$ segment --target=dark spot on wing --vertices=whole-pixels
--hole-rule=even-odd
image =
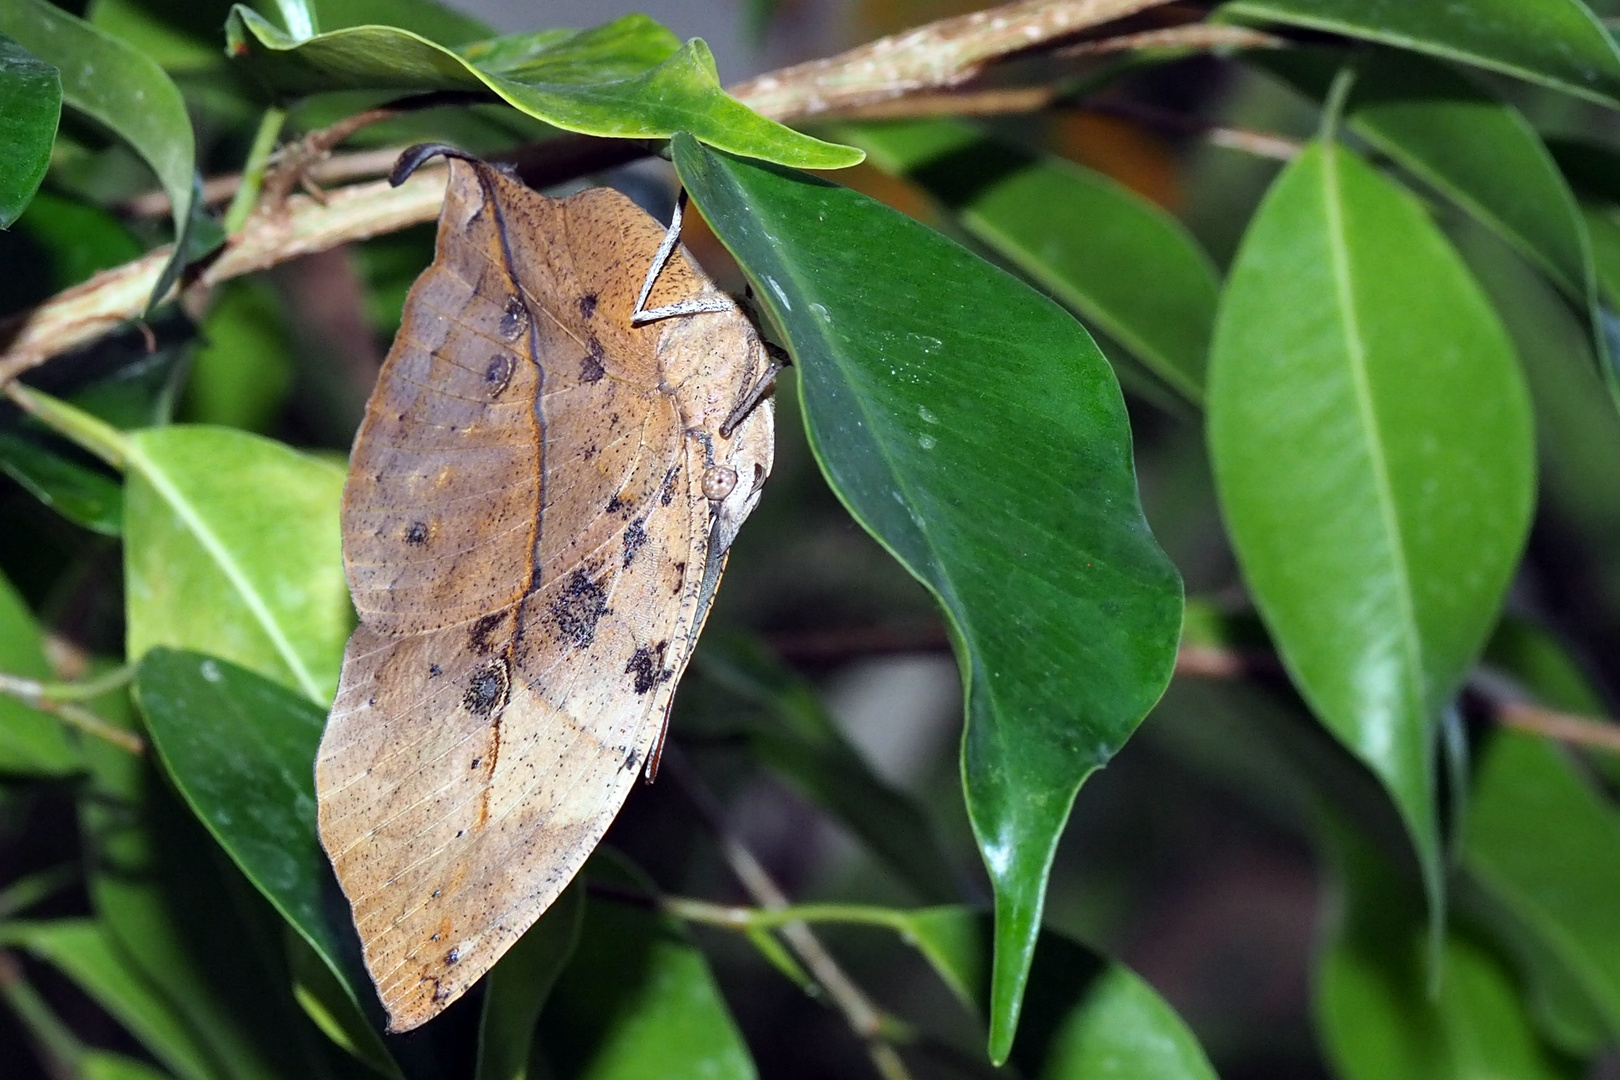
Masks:
[[[623,534],[623,554],[622,565],[626,568],[630,567],[637,552],[646,542],[648,538],[644,528],[644,518],[636,518],[629,523]]]
[[[429,527],[426,523],[419,521],[414,521],[407,528],[404,535],[405,542],[412,546],[420,546],[426,543],[429,535]]]
[[[610,499],[605,508],[605,512],[612,514],[620,511],[625,504],[620,499],[617,493]]]
[[[593,640],[598,621],[608,611],[605,589],[583,569],[576,569],[559,597],[549,607],[560,637],[580,648],[587,648]]]
[[[582,383],[593,384],[601,380],[605,374],[605,369],[601,361],[602,353],[599,345],[593,343],[593,351],[581,360],[580,367],[580,379]]]
[[[469,711],[480,716],[488,716],[505,706],[509,690],[509,678],[507,666],[504,660],[498,659],[476,670],[469,681],[461,703]]]
[[[459,962],[460,956],[459,948],[451,948],[445,956],[445,963],[448,965],[453,965]]]
[[[627,754],[622,769],[625,771],[634,771],[638,760],[638,754],[636,750],[632,749]]]
[[[680,467],[678,463],[668,470],[661,484],[658,497],[661,504],[668,507],[673,501],[676,480],[679,474]]]
[[[504,310],[499,322],[498,331],[503,338],[510,341],[519,337],[528,328],[529,316],[526,306],[520,297],[513,295],[508,297]]]
[[[501,353],[490,358],[484,374],[484,379],[489,397],[495,398],[505,391],[509,384],[515,369],[515,359],[511,354]]]
[[[589,319],[594,315],[598,302],[598,296],[594,293],[588,293],[581,296],[579,300],[579,310],[582,318]]]
[[[634,690],[639,695],[643,695],[670,678],[673,673],[663,667],[664,657],[668,642],[660,640],[654,648],[640,647],[635,650],[626,667],[626,673],[634,676]]]
[[[499,628],[506,618],[508,612],[502,611],[479,618],[472,626],[469,632],[469,646],[480,655],[488,654],[494,647],[489,639],[491,634]]]
[[[428,672],[428,678],[435,678],[442,674],[442,669],[439,664],[434,663],[429,665]]]

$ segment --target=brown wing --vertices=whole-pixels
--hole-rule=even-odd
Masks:
[[[717,435],[728,408],[763,371],[763,350],[737,310],[630,328],[630,307],[663,230],[619,194],[599,189],[558,201],[540,196],[485,166],[455,161],[434,262],[415,285],[355,446],[344,506],[345,561],[361,622],[347,648],[339,689],[317,759],[320,832],[356,918],[367,965],[397,1031],[430,1019],[480,977],[558,895],[606,830],[655,744],[705,613],[700,602],[713,520],[727,509],[704,500],[700,481],[711,454],[755,479],[753,497],[731,509],[745,515],[770,464],[771,428],[768,408],[723,441]],[[653,304],[714,289],[682,256],[661,275]]]

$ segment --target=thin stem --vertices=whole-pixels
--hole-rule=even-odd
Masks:
[[[0,692],[32,703],[36,701],[67,702],[92,700],[127,685],[133,679],[133,667],[124,665],[87,680],[72,682],[53,682],[36,680],[0,672]]]
[[[846,1019],[850,1027],[864,1043],[871,1061],[884,1080],[910,1080],[910,1072],[887,1038],[884,1016],[842,969],[804,921],[786,915],[780,929],[782,937]],[[783,911],[791,908],[788,899],[757,858],[726,825],[721,807],[677,748],[671,745],[664,749],[664,766],[717,839],[723,859],[755,902],[768,910]]]
[[[223,228],[227,235],[234,235],[239,232],[253,211],[264,177],[286,117],[286,111],[278,106],[270,106],[262,116],[242,172],[240,183],[223,220]]]
[[[69,863],[54,868],[29,875],[0,890],[0,920],[5,920],[50,896],[78,879],[81,870],[75,864]]]
[[[1542,707],[1524,701],[1501,701],[1492,703],[1494,717],[1504,726],[1550,738],[1573,745],[1620,755],[1620,725],[1610,720],[1584,717]]]
[[[1324,103],[1318,135],[1323,142],[1335,141],[1345,107],[1357,76],[1356,65],[1352,62],[1342,65],[1335,74]]]
[[[30,1035],[41,1063],[53,1080],[71,1080],[78,1075],[78,1066],[85,1053],[85,1047],[26,980],[20,963],[11,952],[0,950],[0,993]]]
[[[117,469],[122,470],[128,457],[128,442],[123,433],[95,416],[42,392],[15,382],[8,382],[3,391],[13,402],[54,431]]]

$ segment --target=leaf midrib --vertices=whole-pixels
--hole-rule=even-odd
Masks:
[[[1418,690],[1414,716],[1425,718],[1422,652],[1412,597],[1411,578],[1384,451],[1379,436],[1381,431],[1367,371],[1366,348],[1357,316],[1340,194],[1338,149],[1331,142],[1323,147],[1323,193],[1335,297],[1339,307],[1357,408],[1367,440],[1380,519],[1388,537],[1398,584],[1400,614],[1404,627],[1403,641],[1412,677],[1403,681],[1407,695]]]
[[[213,560],[244,601],[297,681],[302,692],[318,704],[323,704],[323,696],[319,687],[277,621],[263,597],[221,539],[193,510],[183,495],[153,463],[137,438],[129,441],[128,462],[165,502]]]

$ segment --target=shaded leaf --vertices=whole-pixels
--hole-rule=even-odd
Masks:
[[[1279,177],[1252,222],[1230,275],[1216,327],[1208,401],[1210,446],[1223,513],[1245,576],[1293,680],[1320,720],[1379,777],[1400,810],[1424,867],[1436,919],[1441,907],[1440,854],[1435,805],[1434,736],[1438,721],[1487,638],[1529,527],[1534,463],[1528,402],[1511,344],[1460,259],[1414,203],[1363,163],[1334,144],[1314,144]]]
[[[0,774],[66,775],[82,767],[80,752],[61,721],[8,695],[0,695]],[[0,672],[21,677],[47,680],[54,677],[44,653],[43,636],[27,604],[4,576],[0,574]]]
[[[577,945],[540,1017],[539,1046],[556,1080],[639,1080],[653,1075],[665,1080],[753,1080],[756,1069],[701,952],[687,939],[679,923],[669,917],[628,905],[590,898],[586,903]],[[645,891],[647,883],[621,869],[599,852],[584,871],[588,878],[613,881]]]
[[[166,1074],[138,1060],[102,1051],[91,1051],[78,1062],[78,1075],[84,1080],[167,1080]]]
[[[557,979],[572,956],[578,941],[585,905],[583,886],[577,883],[565,890],[547,911],[497,963],[487,976],[485,997],[480,1024],[476,1080],[524,1080],[527,1074],[536,1023]]]
[[[208,1052],[185,1022],[152,984],[122,956],[104,929],[91,920],[70,920],[0,924],[0,942],[20,947],[61,971],[135,1036],[167,1069],[182,1080],[207,1080],[216,1075],[210,1066]]]
[[[17,225],[49,250],[49,284],[52,291],[59,291],[80,283],[99,271],[130,262],[144,254],[143,246],[122,222],[106,210],[45,191],[37,195]]]
[[[285,936],[294,998],[304,1012],[331,1042],[390,1080],[404,1080],[404,1074],[391,1055],[376,1022],[367,1016],[350,992],[348,986],[296,930],[288,924]]]
[[[352,617],[341,562],[338,510],[344,473],[341,467],[263,438],[227,429],[185,425],[141,430],[130,437],[125,512],[128,655],[136,659],[155,646],[203,649],[294,687],[324,707],[331,699]]]
[[[313,762],[325,718],[323,709],[278,684],[231,663],[196,653],[157,647],[148,652],[137,669],[135,693],[154,745],[177,790],[240,870],[330,969],[351,1002],[375,1011],[376,1004],[359,963],[359,944],[316,832]]]
[[[710,632],[696,656],[698,671],[724,688],[770,711],[762,721],[747,724],[746,731],[753,754],[811,801],[844,824],[897,872],[926,901],[949,901],[961,894],[958,879],[926,814],[908,796],[877,775],[855,747],[847,741],[811,686],[750,639]]]
[[[42,442],[20,433],[0,431],[0,469],[41,502],[75,523],[108,536],[119,536],[122,526],[122,490],[117,482],[92,466],[53,450]]]
[[[1061,159],[1035,154],[983,136],[969,125],[949,121],[861,126],[851,132],[851,140],[866,149],[879,167],[919,183],[957,214],[966,230],[1095,327],[1125,347],[1182,396],[1194,402],[1202,401],[1206,355],[1220,283],[1214,265],[1183,226],[1161,209],[1105,176]]]
[[[186,415],[195,422],[263,432],[276,419],[293,386],[293,360],[283,314],[273,291],[264,282],[241,280],[226,285],[201,325],[202,345],[197,349],[185,388]]]
[[[157,63],[142,53],[43,0],[10,0],[0,11],[0,32],[16,39],[23,47],[60,70],[63,102],[113,131],[136,151],[156,175],[171,203],[176,239],[175,252],[153,289],[152,304],[163,298],[186,260],[217,244],[218,234],[206,219],[193,218],[199,184],[195,171],[195,148],[192,127],[179,91]]]
[[[1572,1079],[1579,1072],[1557,1062],[1537,1040],[1515,985],[1501,961],[1478,944],[1453,932],[1444,947],[1444,976],[1436,992],[1431,989],[1423,899],[1370,848],[1338,823],[1326,827],[1338,875],[1339,914],[1316,974],[1317,1015],[1323,1042],[1337,1074],[1348,1080],[1539,1080]]]
[[[9,38],[0,33],[0,228],[8,228],[30,203],[48,167],[61,109],[61,81],[58,69],[38,59]]]
[[[1488,894],[1520,920],[1565,967],[1608,1028],[1611,1038],[1620,1036],[1620,909],[1613,900],[1620,892],[1620,813],[1580,775],[1561,748],[1535,736],[1504,730],[1496,733],[1480,759],[1466,833],[1465,866]]]
[[[734,152],[810,168],[840,168],[860,161],[860,151],[815,139],[762,117],[723,92],[708,47],[698,38],[671,52],[668,31],[644,16],[632,16],[558,40],[535,39],[529,48],[489,44],[481,51],[497,65],[494,70],[414,33],[382,25],[331,31],[297,43],[247,7],[236,6],[226,27],[231,51],[278,89],[299,94],[335,89],[448,90],[490,91],[522,112],[566,130],[594,135],[629,138],[666,138],[681,130]],[[481,49],[470,47],[465,51],[476,58]]]
[[[962,765],[968,809],[996,894],[998,914],[990,1056],[999,1062],[1010,1047],[1055,845],[1079,785],[1119,748],[1163,689],[1173,663],[1181,604],[1179,576],[1153,540],[1139,509],[1124,402],[1107,364],[1082,328],[1051,301],[952,242],[876,201],[789,170],[751,164],[678,135],[673,144],[676,168],[699,208],[748,275],[796,358],[809,441],[832,488],[858,521],[938,597],[948,614],[966,686],[967,718]]]
[[[1606,104],[1620,104],[1620,53],[1600,22],[1577,0],[1472,0],[1468,5],[1394,0],[1234,0],[1220,8],[1220,16],[1248,21],[1275,22],[1362,38],[1487,68]]]

